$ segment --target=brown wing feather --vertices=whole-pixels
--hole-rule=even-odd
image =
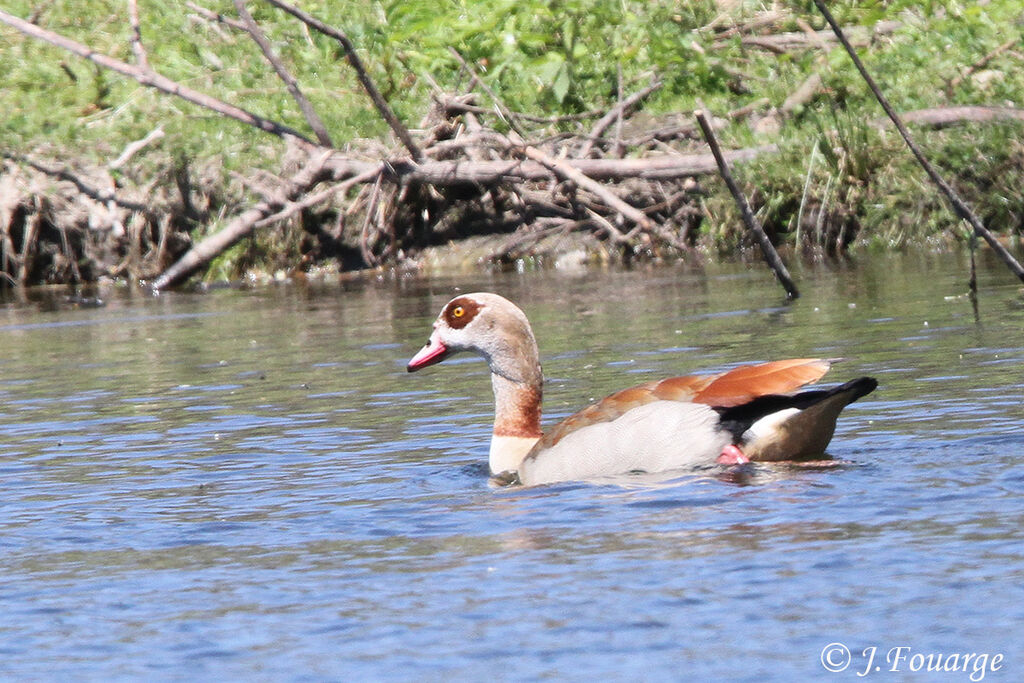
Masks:
[[[720,375],[706,387],[697,393],[693,401],[717,407],[730,407],[743,404],[760,396],[769,394],[788,393],[819,379],[830,369],[830,361],[818,359],[791,359],[748,366],[741,366]]]
[[[831,366],[828,361],[816,359],[793,359],[739,367],[716,375],[693,375],[676,377],[650,382],[614,393],[568,417],[544,435],[531,452],[536,452],[553,446],[569,433],[596,423],[612,421],[631,409],[657,400],[690,401],[720,407],[732,407],[766,394],[790,392],[823,376]]]
[[[721,375],[691,375],[668,378],[656,383],[652,389],[654,396],[661,400],[692,401],[695,396],[715,381]]]

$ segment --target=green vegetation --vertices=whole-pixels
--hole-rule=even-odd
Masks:
[[[745,37],[825,28],[811,1],[781,2],[769,14],[762,3],[701,0],[638,2],[622,0],[306,0],[301,8],[346,32],[398,114],[414,129],[431,104],[431,80],[447,91],[464,91],[469,80],[448,48],[455,47],[511,110],[544,116],[608,111],[622,92],[636,92],[655,74],[665,86],[644,104],[643,116],[654,123],[676,112],[687,118],[700,100],[719,116],[763,100],[776,109],[815,71],[823,81],[815,94],[769,126],[756,125],[770,110],[762,106],[752,118],[736,118],[719,135],[726,148],[776,143],[780,152],[759,158],[738,170],[768,229],[781,241],[829,244],[856,234],[858,243],[887,247],[963,238],[964,232],[890,127],[873,125],[883,114],[842,49],[788,48],[773,52],[744,42]],[[226,184],[232,171],[279,170],[283,142],[145,86],[0,25],[4,115],[0,120],[0,151],[107,162],[160,124],[166,133],[155,153],[139,157],[137,164],[214,168]],[[881,21],[899,21],[898,28],[861,49],[864,60],[898,112],[957,105],[1019,107],[1024,100],[1021,35],[1024,16],[1016,0],[916,2],[830,2],[841,24],[869,29]],[[203,18],[183,3],[140,3],[143,39],[151,65],[167,77],[303,131],[309,130],[296,105],[247,35]],[[914,127],[920,145],[995,232],[1017,236],[1024,230],[1024,127],[1019,123],[967,122],[939,129]],[[389,131],[364,94],[334,41],[305,31],[299,23],[268,4],[252,0],[247,5],[298,80],[339,147],[358,139],[387,137]],[[10,0],[4,10],[127,62],[133,61],[125,0]],[[716,178],[706,178],[701,243],[730,250],[742,237],[735,206]],[[231,0],[196,0],[198,5],[235,18]],[[967,69],[1016,36],[1018,42],[960,79]],[[722,30],[770,17],[764,28],[745,33]]]

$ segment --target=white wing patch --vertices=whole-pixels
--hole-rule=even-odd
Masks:
[[[779,426],[792,416],[801,412],[798,408],[788,408],[767,415],[754,422],[743,435],[742,440],[746,443],[750,443],[759,439],[770,435],[777,431]]]

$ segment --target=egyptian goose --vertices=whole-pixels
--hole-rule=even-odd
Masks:
[[[647,383],[617,392],[571,416],[543,435],[541,428],[542,373],[536,341],[526,315],[510,301],[494,293],[473,293],[454,298],[441,310],[426,345],[407,363],[409,373],[433,365],[460,351],[472,351],[484,357],[490,367],[495,403],[495,418],[489,456],[490,472],[505,481],[531,485],[561,481],[581,480],[636,471],[656,472],[715,463],[740,464],[750,461],[775,461],[820,458],[832,437],[838,415],[845,406],[876,389],[877,381],[866,376],[829,389],[787,394],[824,376],[831,363],[818,359],[793,359],[739,367],[716,375],[676,377]]]

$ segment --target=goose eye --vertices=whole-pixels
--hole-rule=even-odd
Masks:
[[[465,314],[465,310],[463,306],[457,306],[452,309],[452,315],[456,318],[461,318]]]

